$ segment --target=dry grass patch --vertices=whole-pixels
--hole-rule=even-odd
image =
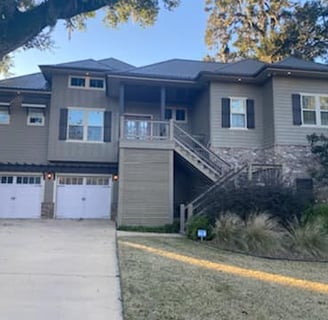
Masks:
[[[124,309],[125,320],[144,320],[175,319],[179,320],[216,319],[323,319],[327,319],[328,301],[327,295],[263,282],[188,265],[136,249],[125,246],[119,242],[119,251]],[[263,260],[211,249],[185,239],[128,238],[127,241],[141,244],[193,257],[236,266],[291,276],[304,279],[328,283],[328,277],[327,264],[307,263],[298,263]]]

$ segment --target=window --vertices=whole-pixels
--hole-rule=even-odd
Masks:
[[[4,110],[0,110],[0,124],[9,124],[10,120],[10,116],[9,111],[8,109]]]
[[[99,177],[88,177],[86,180],[86,184],[89,185],[108,185],[109,183],[109,178]]]
[[[301,97],[302,119],[302,123],[305,125],[309,125],[328,126],[328,96],[321,95],[317,95],[303,94]]]
[[[82,77],[78,77],[70,76],[69,79],[69,87],[72,88],[92,89],[103,90],[105,89],[105,83],[104,79],[100,78]]]
[[[0,179],[0,184],[13,184],[13,176],[1,176]]]
[[[30,109],[28,112],[27,123],[28,125],[35,126],[44,126],[45,117],[44,116],[44,112],[41,110],[34,110]]]
[[[253,99],[249,99],[244,97],[228,97],[221,99],[221,122],[222,128],[245,129],[255,129],[255,102]]]
[[[234,128],[246,128],[246,99],[242,98],[231,98],[231,127]]]
[[[68,140],[86,141],[95,142],[103,141],[103,134],[104,112],[102,111],[87,110],[73,109],[68,109]]]
[[[64,177],[59,177],[59,184],[62,185],[83,185],[83,177],[71,176],[66,176]]]
[[[16,181],[17,184],[41,184],[41,177],[37,176],[17,176]]]
[[[172,119],[178,122],[187,122],[187,109],[185,108],[175,108],[171,107],[165,109],[165,119],[168,120]]]

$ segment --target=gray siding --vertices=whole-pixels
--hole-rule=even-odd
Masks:
[[[33,126],[27,125],[27,109],[23,107],[18,103],[12,105],[10,108],[10,124],[6,125],[0,125],[0,162],[39,164],[46,163],[47,155],[47,145],[48,135],[49,117],[48,106],[45,111],[45,126]],[[26,98],[23,103],[29,103]],[[2,101],[0,96],[0,102],[5,102],[7,101]]]
[[[264,84],[262,88],[263,96],[263,145],[266,149],[266,147],[270,147],[274,145],[274,123],[273,104],[273,100],[272,81],[270,80],[265,84]]]
[[[118,130],[119,124],[118,105],[118,101],[107,97],[105,91],[77,89],[72,89],[68,88],[68,75],[56,75],[53,79],[52,90],[53,92],[51,102],[51,118],[49,138],[48,157],[49,161],[73,161],[116,162],[118,155]],[[110,143],[90,143],[59,141],[58,137],[59,131],[59,109],[68,107],[94,108],[112,110],[112,138]]]
[[[275,144],[288,145],[307,145],[306,136],[314,132],[328,134],[328,128],[321,128],[311,127],[297,126],[293,125],[291,94],[296,93],[328,94],[328,80],[302,79],[275,77],[273,81],[274,108],[275,138]]]
[[[212,148],[225,147],[236,147],[255,148],[262,147],[263,139],[263,114],[262,110],[263,106],[262,91],[260,87],[248,84],[221,83],[217,82],[212,82],[210,88],[210,119],[211,137],[210,141]],[[225,97],[245,97],[249,99],[254,99],[255,103],[255,129],[240,129],[222,128],[221,109],[221,99]]]
[[[158,104],[154,103],[149,103],[137,102],[127,101],[129,102],[125,102],[125,108],[124,113],[127,114],[132,114],[151,115],[153,116],[153,120],[160,120],[160,105],[159,101]]]
[[[209,89],[205,89],[200,95],[191,109],[190,112],[191,131],[193,135],[201,136],[205,146],[209,142],[210,130],[209,100]]]
[[[164,225],[173,221],[173,150],[130,149],[120,148],[119,177],[120,175],[119,187],[118,225]]]

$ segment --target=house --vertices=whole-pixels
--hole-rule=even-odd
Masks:
[[[95,61],[91,59],[54,65],[40,65],[40,73],[0,80],[0,218],[115,218],[119,225],[159,225],[171,223],[181,203],[190,204],[200,193],[205,196],[208,189],[243,166],[255,165],[280,166],[285,182],[292,185],[309,180],[307,168],[313,159],[305,136],[314,132],[328,134],[328,66],[291,57],[277,63],[268,64],[248,59],[233,63],[206,62],[174,59],[138,68],[113,58]]]

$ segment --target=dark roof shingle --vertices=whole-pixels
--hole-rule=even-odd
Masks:
[[[33,90],[49,90],[48,85],[42,73],[37,73],[33,74],[21,76],[0,80],[0,88],[7,88]]]

